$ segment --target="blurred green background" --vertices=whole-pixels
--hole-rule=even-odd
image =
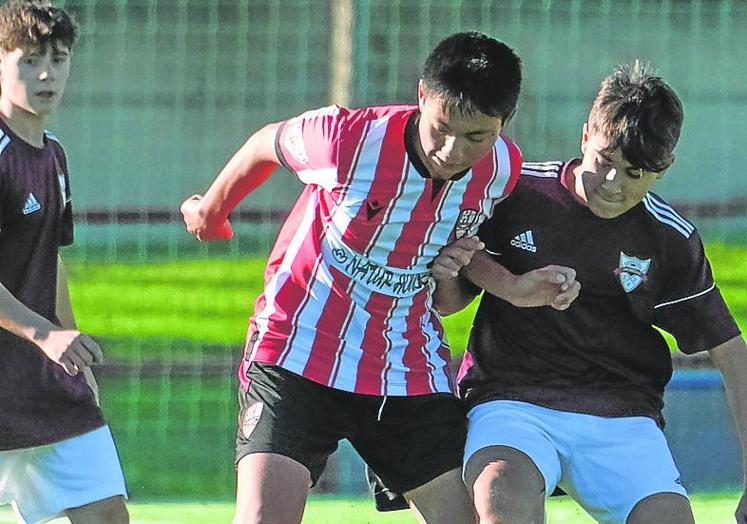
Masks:
[[[524,61],[525,82],[518,114],[507,130],[530,160],[566,159],[578,154],[581,127],[598,84],[616,63],[637,58],[650,60],[683,98],[686,116],[676,162],[655,190],[699,224],[724,292],[742,327],[747,326],[747,271],[744,267],[747,224],[747,178],[743,173],[747,127],[747,5],[739,0],[600,1],[562,0],[449,1],[319,0],[301,1],[73,0],[62,2],[75,16],[83,29],[65,102],[49,128],[65,144],[71,171],[77,227],[77,243],[62,254],[70,269],[72,299],[80,326],[101,340],[109,359],[99,370],[103,407],[115,432],[133,500],[173,498],[230,499],[234,493],[233,445],[236,410],[235,370],[253,302],[260,290],[264,260],[282,218],[301,188],[297,180],[282,170],[242,204],[234,219],[237,235],[233,242],[199,246],[183,231],[177,209],[184,197],[204,191],[230,155],[260,125],[331,103],[364,104],[414,102],[420,65],[433,45],[452,32],[473,29],[487,32],[514,47]],[[348,493],[362,490],[357,462],[343,458],[333,464],[320,489]],[[463,351],[471,319],[470,311],[446,321],[453,350]]]

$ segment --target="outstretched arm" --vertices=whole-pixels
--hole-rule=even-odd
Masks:
[[[252,135],[228,162],[213,182],[204,197],[200,195],[194,195],[183,202],[181,208],[187,230],[199,240],[229,239],[232,235],[231,227],[227,220],[229,213],[250,193],[267,180],[280,164],[275,148],[275,138],[281,123],[273,123],[264,127]]]
[[[729,406],[737,428],[741,443],[743,464],[743,493],[735,513],[736,522],[740,524],[747,524],[747,346],[742,336],[738,336],[710,350],[709,353],[722,374]]]

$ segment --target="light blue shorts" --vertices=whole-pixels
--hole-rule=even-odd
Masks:
[[[477,405],[468,413],[468,432],[464,460],[465,466],[475,452],[489,446],[507,446],[521,451],[531,459],[544,477],[547,497],[559,486],[601,524],[624,524],[629,514],[638,502],[649,496],[660,493],[675,493],[687,496],[664,434],[652,419],[645,417],[627,417],[611,418],[554,410],[523,402],[500,400]]]
[[[126,496],[125,481],[109,427],[105,426],[91,432],[49,445],[9,451],[0,451],[0,503],[12,503],[18,519],[23,523],[32,524],[41,523],[62,516],[67,509],[78,507],[118,495]]]

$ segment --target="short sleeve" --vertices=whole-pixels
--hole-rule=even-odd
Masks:
[[[283,165],[298,176],[301,181],[307,184],[318,184],[331,191],[337,181],[338,152],[342,133],[344,134],[345,110],[337,105],[306,112],[283,123],[277,133],[275,146],[278,157]]]
[[[72,202],[72,194],[70,181],[66,159],[63,154],[61,163],[62,169],[58,171],[58,178],[64,206],[60,223],[60,227],[59,246],[67,246],[72,244],[74,240],[74,226]]]
[[[503,233],[501,225],[505,222],[502,217],[502,210],[506,204],[499,203],[494,207],[492,216],[483,222],[480,226],[477,235],[480,240],[484,243],[486,252],[492,254],[500,253],[500,243]]]
[[[73,217],[72,202],[68,202],[64,209],[60,226],[60,246],[67,246],[72,244],[74,240],[74,224]]]
[[[714,280],[709,262],[699,235],[695,231],[688,240],[675,249],[671,271],[657,303],[654,307],[654,324],[672,334],[676,340],[679,348],[684,353],[689,354],[710,349],[739,335],[740,331]]]

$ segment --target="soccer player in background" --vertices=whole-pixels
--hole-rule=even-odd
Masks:
[[[443,246],[461,237],[468,256],[481,246],[474,234],[496,205],[510,193],[520,172],[520,150],[500,133],[515,111],[521,80],[520,60],[506,45],[479,33],[457,33],[440,42],[427,58],[418,89],[418,104],[350,109],[334,106],[311,111],[286,121],[268,125],[252,135],[221,172],[203,198],[196,194],[181,205],[188,231],[201,240],[231,237],[227,216],[241,200],[283,164],[307,184],[278,235],[267,265],[264,294],[257,299],[240,370],[240,421],[237,442],[238,489],[235,522],[297,523],[301,520],[309,488],[317,481],[330,455],[345,437],[386,484],[404,494],[421,522],[474,523],[473,507],[461,480],[460,469],[466,427],[464,408],[455,396],[447,367],[450,357],[439,316],[432,308],[431,262]],[[495,288],[518,305],[550,304],[565,308],[577,292],[569,269],[552,266],[517,277],[504,272]]]
[[[470,408],[463,474],[481,523],[543,523],[545,499],[558,485],[601,523],[693,523],[689,501],[663,433],[663,393],[672,373],[671,354],[663,337],[653,326],[669,331],[686,355],[707,350],[724,377],[728,400],[744,449],[747,437],[747,346],[717,287],[698,232],[686,218],[649,190],[671,165],[683,118],[682,106],[675,92],[647,66],[637,62],[620,67],[603,81],[582,131],[581,159],[524,164],[515,190],[478,231],[486,249],[475,254],[456,279],[450,276],[461,266],[459,244],[446,247],[434,263],[435,305],[443,313],[455,312],[484,290],[460,373],[459,388]],[[581,287],[579,298],[564,312],[547,307],[520,309],[495,295],[492,280],[506,268],[515,273],[530,271],[551,260],[575,268]],[[747,503],[743,494],[736,511],[737,523],[747,522]]]
[[[71,52],[77,36],[77,27],[65,11],[44,3],[13,1],[0,7],[0,358],[0,503],[13,503],[20,523],[44,522],[58,516],[67,516],[73,524],[127,524],[124,480],[112,437],[84,375],[87,367],[103,358],[98,344],[75,328],[63,270],[58,257],[59,247],[73,242],[73,231],[70,184],[64,150],[56,138],[45,132],[45,124],[62,99],[70,69]]]

